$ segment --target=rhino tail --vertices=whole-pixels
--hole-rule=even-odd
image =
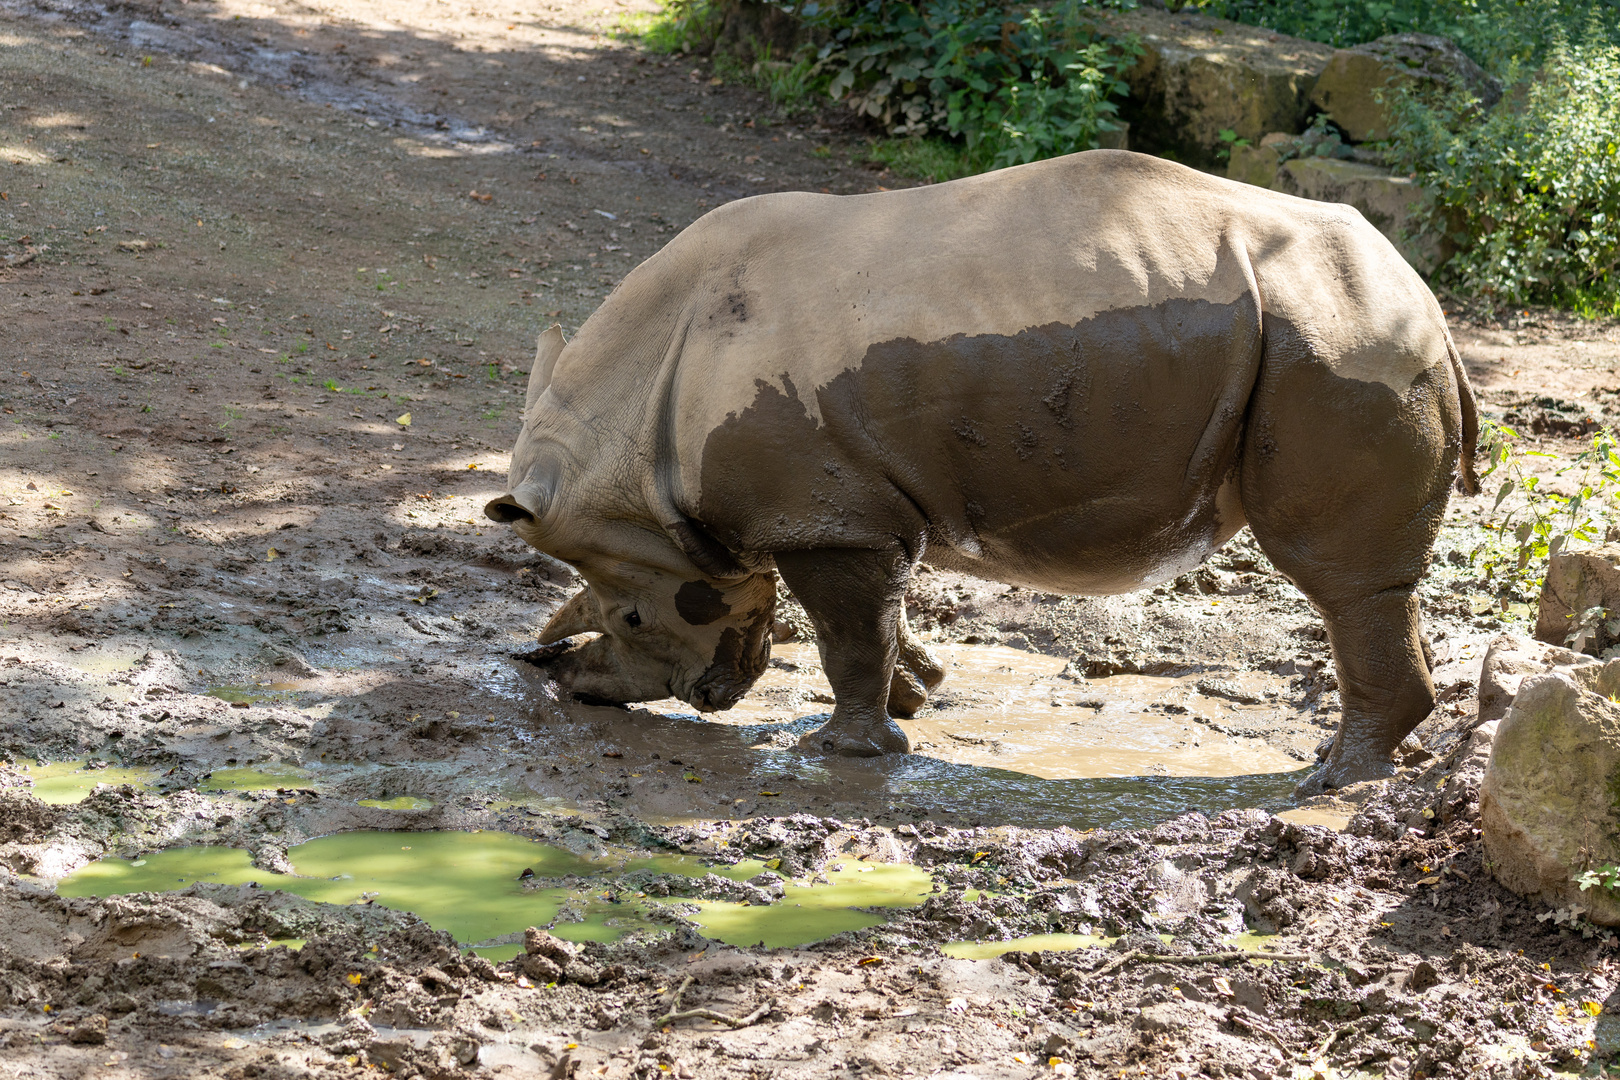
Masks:
[[[1479,435],[1479,425],[1477,408],[1471,385],[1457,349],[1448,332],[1446,336],[1446,343],[1457,389],[1462,419],[1462,441],[1458,472],[1458,483],[1465,494],[1477,494],[1481,488],[1475,460]]]

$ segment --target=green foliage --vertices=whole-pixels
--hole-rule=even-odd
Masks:
[[[897,174],[934,183],[944,182],[973,174],[975,170],[962,144],[945,139],[916,136],[879,140],[871,147],[870,158],[887,166]]]
[[[1470,555],[1487,577],[1530,598],[1538,594],[1546,573],[1547,559],[1574,545],[1600,543],[1620,514],[1620,445],[1608,429],[1599,429],[1586,449],[1567,461],[1547,452],[1524,449],[1518,445],[1519,435],[1510,427],[1481,420],[1481,438],[1488,467],[1481,475],[1483,480],[1500,473],[1504,476],[1492,508],[1481,524],[1491,536]],[[1572,634],[1573,639],[1585,629],[1596,635],[1605,616],[1600,610],[1583,618]],[[1527,468],[1534,457],[1555,462],[1548,484]]]
[[[1447,236],[1461,249],[1441,270],[1442,279],[1459,290],[1503,304],[1554,303],[1592,315],[1620,313],[1620,46],[1604,42],[1595,31],[1585,43],[1554,42],[1538,71],[1515,80],[1502,104],[1480,117],[1477,103],[1460,94],[1426,99],[1409,90],[1397,90],[1388,102],[1395,123],[1389,155],[1397,171],[1413,174],[1431,197],[1417,216],[1420,230]]]
[[[815,60],[828,95],[881,124],[891,136],[943,136],[962,141],[970,171],[1004,167],[1097,146],[1100,133],[1118,129],[1118,101],[1127,90],[1120,76],[1140,52],[1135,42],[1110,38],[1093,21],[1094,10],[1070,1],[1050,11],[1033,6],[1019,13],[991,0],[860,0],[823,7],[807,2],[800,15],[824,41]]]
[[[1606,864],[1594,869],[1585,871],[1576,878],[1576,882],[1583,892],[1594,886],[1606,889],[1620,889],[1620,867],[1613,864]]]
[[[1191,0],[1184,6],[1208,14],[1340,47],[1356,45],[1393,33],[1418,32],[1444,35],[1453,39],[1486,68],[1500,72],[1512,61],[1531,61],[1546,51],[1560,35],[1573,38],[1595,20],[1607,22],[1612,36],[1620,24],[1620,0]]]
[[[651,51],[663,53],[685,53],[707,49],[716,38],[723,22],[723,13],[719,5],[711,0],[664,0],[658,13],[649,16],[641,13],[620,16],[615,31],[621,36],[634,38]]]

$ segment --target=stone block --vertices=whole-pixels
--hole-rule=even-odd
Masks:
[[[1567,646],[1570,634],[1586,611],[1595,607],[1607,609],[1607,613],[1595,628],[1595,635],[1581,651],[1597,655],[1618,643],[1607,624],[1620,613],[1620,545],[1610,544],[1584,551],[1559,553],[1551,558],[1540,598],[1534,636],[1541,641],[1560,646]]]
[[[1620,689],[1620,661],[1562,669],[1525,679],[1504,719],[1499,722],[1480,790],[1480,821],[1488,865],[1495,878],[1511,890],[1558,908],[1582,908],[1587,919],[1600,925],[1620,926],[1620,891],[1594,886],[1582,892],[1576,880],[1583,872],[1620,861],[1620,705],[1608,699]]]
[[[1423,191],[1415,182],[1373,165],[1334,158],[1312,157],[1291,160],[1281,164],[1273,186],[1275,190],[1317,201],[1343,203],[1354,207],[1376,228],[1392,241],[1405,259],[1422,274],[1430,274],[1453,253],[1448,244],[1426,237],[1416,241],[1404,239],[1402,233],[1423,196]]]
[[[1375,141],[1390,138],[1389,122],[1384,105],[1377,100],[1379,93],[1401,84],[1429,89],[1462,88],[1477,98],[1486,109],[1501,98],[1502,86],[1447,38],[1424,34],[1408,33],[1387,36],[1366,44],[1335,52],[1314,85],[1311,101],[1337,124],[1352,142]]]
[[[1219,166],[1220,131],[1230,130],[1253,143],[1269,132],[1303,130],[1317,78],[1333,55],[1332,48],[1266,30],[1206,16],[1141,7],[1131,11],[1098,13],[1111,33],[1137,35],[1146,52],[1124,76],[1131,90],[1121,115],[1131,122],[1131,148],[1170,157],[1197,168],[1212,169]]]
[[[1550,668],[1579,666],[1598,663],[1596,659],[1515,634],[1504,633],[1491,640],[1481,666],[1478,687],[1478,704],[1477,723],[1486,724],[1504,718],[1526,676],[1545,674]]]
[[[1281,163],[1276,146],[1250,146],[1232,147],[1226,176],[1230,179],[1269,189],[1274,186]]]

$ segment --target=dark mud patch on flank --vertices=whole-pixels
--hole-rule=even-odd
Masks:
[[[1127,592],[1159,569],[1192,564],[1239,526],[1217,522],[1215,494],[1235,464],[1244,411],[1259,365],[1259,332],[1250,305],[1174,299],[1163,304],[1106,311],[1072,326],[1055,323],[1008,335],[962,335],[929,344],[905,339],[872,344],[858,364],[817,388],[799,388],[786,374],[759,382],[755,402],[710,433],[703,447],[701,519],[734,550],[878,546],[928,531],[934,561],[981,562],[996,573],[1078,592]],[[798,395],[813,392],[821,420],[812,420]]]

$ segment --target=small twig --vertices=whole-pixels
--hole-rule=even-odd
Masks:
[[[8,258],[0,259],[0,268],[13,268],[24,265],[33,261],[38,255],[38,251],[30,249],[24,253],[13,258]]]
[[[706,1019],[736,1028],[750,1026],[766,1016],[774,1006],[775,998],[769,998],[753,1011],[745,1016],[735,1017],[704,1008],[699,1008],[667,1014],[656,1022],[655,1026],[660,1028],[681,1020],[697,1018]]]
[[[1312,958],[1307,954],[1293,954],[1232,951],[1194,955],[1159,954],[1140,951],[1129,951],[1089,974],[1093,978],[1110,973],[1130,962],[1140,959],[1158,963],[1191,964],[1260,959],[1278,961],[1307,961]]]
[[[698,1008],[679,1011],[681,997],[695,979],[689,975],[674,993],[670,1003],[671,1011],[654,1021],[654,1028],[659,1029],[673,1023],[688,1019],[706,1019],[736,1028],[750,1026],[766,1016],[774,1008],[775,997],[768,998],[752,1012],[744,1016],[734,1017],[705,1008]]]
[[[1230,1022],[1243,1027],[1255,1033],[1264,1035],[1272,1040],[1285,1055],[1290,1053],[1289,1049],[1278,1035],[1263,1024],[1249,1018],[1239,1009],[1233,1009],[1228,1011],[1228,1018]]]
[[[1336,1041],[1341,1037],[1351,1033],[1354,1029],[1354,1024],[1346,1024],[1335,1030],[1328,1035],[1312,1055],[1312,1061],[1325,1056]]]

